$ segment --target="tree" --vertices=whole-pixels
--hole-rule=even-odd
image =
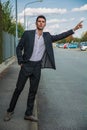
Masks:
[[[83,34],[81,40],[82,41],[87,41],[87,31],[84,33]]]
[[[18,23],[18,37],[20,38],[22,35],[24,31],[24,27],[20,24],[22,23]]]
[[[76,42],[80,43],[81,42],[81,38],[78,38],[74,37],[73,41]]]
[[[72,42],[74,38],[73,37],[72,35],[68,36],[66,39],[66,43],[68,43]]]
[[[10,0],[8,0],[8,1],[2,4],[2,11],[3,21],[2,19],[3,25],[3,30],[7,32],[8,32],[9,29],[11,25],[11,22],[13,18],[11,13],[12,11],[12,6],[10,4]]]
[[[13,34],[15,37],[16,29],[16,23],[13,18],[12,13],[12,5],[10,4],[10,0],[8,0],[8,1],[2,4],[2,8],[3,22],[3,31]],[[24,31],[24,29],[21,23],[18,23],[18,37],[22,37],[21,36]]]
[[[11,24],[11,25],[8,31],[10,33],[14,35],[15,37],[16,33],[16,23],[14,22],[12,23]],[[22,23],[18,23],[18,37],[20,38],[22,35],[24,31],[24,29],[22,25],[20,24]]]
[[[58,43],[66,43],[66,39],[61,39],[63,40],[59,40]]]

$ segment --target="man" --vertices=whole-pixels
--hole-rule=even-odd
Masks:
[[[41,68],[51,68],[56,69],[55,64],[54,56],[53,52],[52,43],[53,42],[60,40],[69,36],[70,35],[74,34],[74,32],[80,28],[82,28],[82,22],[81,22],[78,24],[72,29],[66,32],[62,33],[58,35],[52,35],[48,32],[43,32],[43,30],[46,25],[46,18],[42,15],[41,15],[37,17],[36,22],[36,30],[25,31],[17,47],[16,51],[17,53],[18,63],[21,67],[19,74],[18,81],[17,80],[16,88],[13,94],[9,107],[7,111],[7,113],[4,119],[4,121],[8,121],[11,119],[12,115],[14,112],[15,107],[19,96],[24,87],[26,82],[29,77],[30,81],[30,85],[28,97],[27,102],[27,106],[24,118],[25,120],[38,121],[38,119],[37,118],[33,116],[33,112],[34,102],[38,87],[40,79],[41,73]]]

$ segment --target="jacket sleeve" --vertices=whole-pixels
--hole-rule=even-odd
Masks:
[[[19,64],[23,63],[23,59],[22,52],[24,47],[25,39],[25,33],[27,32],[24,32],[16,48],[16,51],[18,63]]]
[[[69,36],[75,33],[74,32],[73,30],[69,30],[69,31],[64,32],[58,35],[51,35],[52,41],[53,42],[60,40]]]

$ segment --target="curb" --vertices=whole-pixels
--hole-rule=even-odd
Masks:
[[[1,73],[13,63],[16,61],[16,57],[14,56],[8,59],[4,62],[1,63],[3,64],[0,64],[0,73]]]

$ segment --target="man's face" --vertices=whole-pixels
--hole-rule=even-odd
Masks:
[[[46,25],[46,23],[45,19],[41,18],[40,17],[36,23],[36,26],[38,30],[43,30]]]

